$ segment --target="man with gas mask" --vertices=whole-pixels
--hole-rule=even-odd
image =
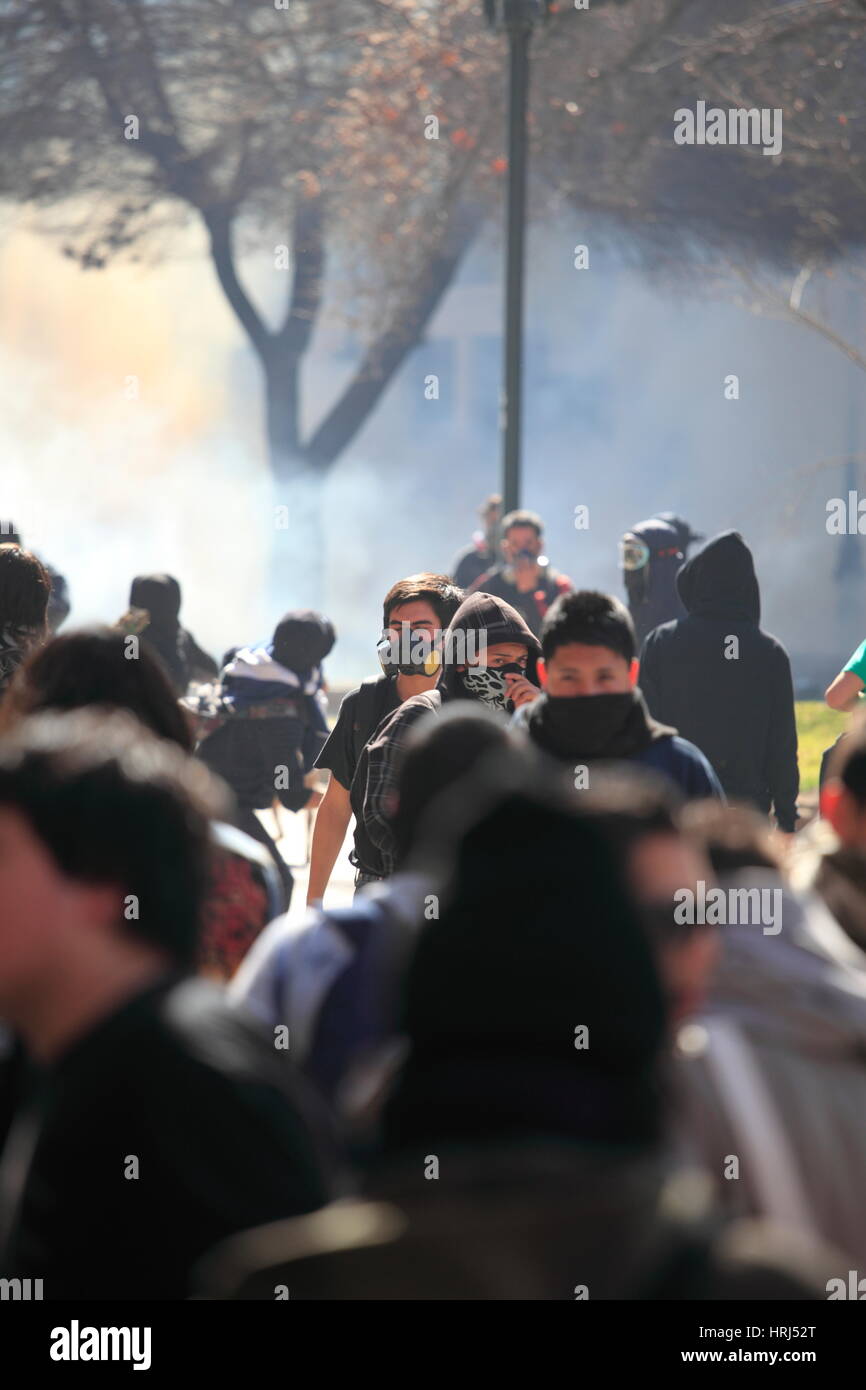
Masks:
[[[635,628],[638,650],[647,634],[658,625],[684,616],[685,612],[676,588],[676,575],[683,563],[685,556],[683,526],[689,534],[685,546],[699,537],[690,532],[685,522],[668,513],[670,521],[656,517],[640,522],[624,534],[620,542],[620,553],[624,584],[628,599],[628,606]]]
[[[440,655],[441,667],[433,689],[413,696],[384,720],[361,754],[352,787],[352,800],[374,854],[361,877],[365,883],[392,874],[398,857],[394,828],[398,780],[408,736],[415,723],[430,712],[438,713],[446,701],[475,700],[506,718],[540,696],[535,665],[541,652],[539,641],[519,613],[504,600],[484,592],[468,595],[456,612],[444,637]]]
[[[467,593],[485,592],[502,599],[520,614],[534,635],[538,636],[543,619],[551,603],[562,593],[570,592],[573,587],[571,580],[552,568],[544,553],[543,521],[535,512],[522,510],[509,513],[502,522],[503,538],[501,544],[504,562],[489,569],[468,586]]]
[[[314,766],[330,770],[329,784],[316,817],[312,843],[307,902],[309,906],[322,900],[354,812],[355,816],[354,845],[350,858],[356,869],[356,886],[376,875],[377,858],[351,791],[361,752],[380,724],[405,701],[435,686],[439,673],[438,652],[441,639],[464,595],[446,575],[422,572],[396,582],[385,597],[383,607],[383,633],[377,645],[382,674],[368,679],[344,697],[335,725]]]

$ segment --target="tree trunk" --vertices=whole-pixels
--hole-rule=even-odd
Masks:
[[[267,433],[272,481],[272,529],[269,571],[271,602],[275,619],[291,609],[306,607],[321,608],[325,600],[325,541],[322,506],[325,483],[324,471],[316,470],[302,454],[298,438],[298,362],[273,351],[265,364]]]

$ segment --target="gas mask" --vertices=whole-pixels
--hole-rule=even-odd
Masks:
[[[384,676],[395,676],[399,675],[432,677],[438,673],[442,663],[438,637],[426,632],[413,633],[407,624],[402,624],[399,638],[387,631],[383,633],[377,644],[377,653]]]
[[[506,674],[526,675],[525,669],[515,662],[498,667],[470,666],[460,674],[460,681],[467,695],[495,709],[507,712],[513,711],[512,702],[507,698]]]
[[[620,561],[624,576],[624,581],[627,594],[632,605],[642,603],[646,597],[649,582],[651,553],[649,548],[641,538],[631,533],[626,533],[620,541]]]

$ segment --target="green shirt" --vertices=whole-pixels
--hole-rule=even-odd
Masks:
[[[842,670],[853,672],[861,681],[866,687],[866,639],[858,647],[845,666]]]

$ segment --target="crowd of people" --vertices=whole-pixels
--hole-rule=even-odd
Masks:
[[[822,767],[820,815],[801,817],[793,681],[786,650],[760,627],[760,592],[751,550],[736,531],[705,539],[672,512],[636,524],[620,542],[625,599],[576,585],[547,561],[541,517],[486,499],[481,529],[447,574],[423,570],[396,581],[384,596],[381,633],[369,636],[381,670],[345,696],[331,727],[323,666],[338,639],[330,620],[314,611],[288,611],[267,640],[229,648],[217,663],[181,624],[181,588],[170,574],[135,577],[126,614],[103,627],[58,632],[70,609],[67,588],[6,524],[0,537],[0,1287],[15,1298],[28,1280],[48,1299],[827,1299],[866,1255],[858,1181],[866,1136],[866,720],[855,714],[866,684],[863,646],[827,688],[829,707],[854,715]],[[289,914],[294,878],[260,813],[315,811],[305,915]],[[328,905],[328,886],[351,828],[356,893],[351,906]]]

